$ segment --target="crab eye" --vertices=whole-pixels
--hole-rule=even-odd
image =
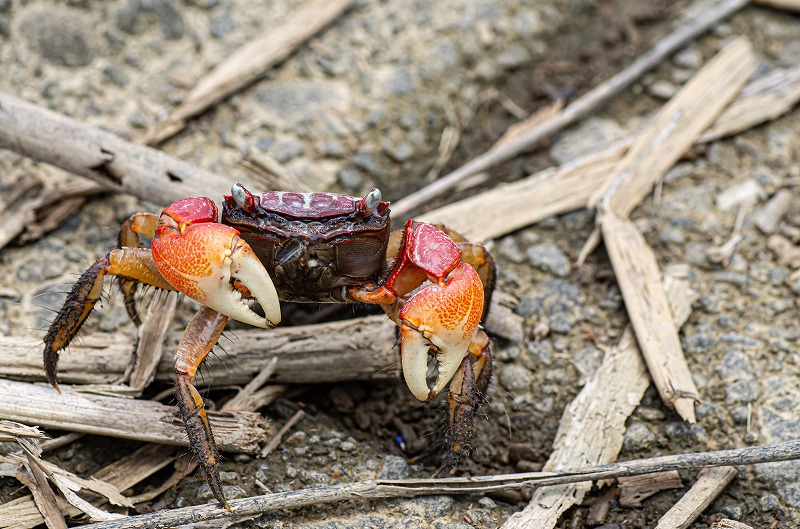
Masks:
[[[360,215],[365,217],[371,215],[373,211],[377,208],[381,201],[382,196],[380,190],[376,188],[372,188],[359,202],[357,208]]]
[[[253,213],[256,209],[255,198],[245,187],[238,182],[231,187],[231,194],[235,202],[244,210],[249,213]]]

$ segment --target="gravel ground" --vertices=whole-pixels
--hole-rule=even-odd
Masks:
[[[237,163],[251,153],[269,153],[312,188],[359,194],[376,185],[393,201],[422,185],[437,155],[442,132],[456,120],[468,126],[450,168],[484,151],[514,119],[503,99],[489,97],[494,90],[529,112],[560,96],[574,97],[616,72],[663,34],[686,3],[588,2],[454,0],[446,3],[361,0],[331,27],[251,87],[193,121],[187,130],[162,146],[168,152],[236,180],[247,177]],[[703,402],[697,406],[698,424],[687,426],[662,404],[652,387],[629,422],[621,459],[760,444],[800,438],[797,341],[798,325],[800,206],[795,198],[778,226],[763,230],[754,225],[757,214],[776,192],[797,184],[800,124],[795,113],[697,152],[668,173],[659,205],[648,199],[632,216],[664,268],[681,265],[701,297],[681,336]],[[0,0],[0,89],[134,139],[183,96],[201,74],[291,10],[297,1],[190,0],[46,1]],[[481,415],[476,450],[460,471],[481,474],[529,469],[546,460],[562,412],[603,357],[599,345],[615,344],[627,323],[622,298],[602,247],[579,269],[573,263],[594,222],[592,212],[582,211],[545,221],[493,242],[501,287],[520,298],[516,311],[526,320],[523,343],[495,342],[496,376]],[[399,384],[356,383],[319,387],[278,401],[264,411],[279,426],[301,406],[309,414],[268,459],[232,455],[221,466],[229,498],[276,491],[383,476],[428,476],[436,466],[432,458],[409,464],[396,440],[401,426],[410,426],[419,438],[435,438],[444,404],[421,405]],[[790,13],[749,7],[653,72],[598,114],[544,148],[492,172],[492,182],[506,181],[573,158],[634,129],[732,36],[749,35],[760,59],[759,73],[800,62],[800,26]],[[134,211],[158,211],[163,204],[144,203],[133,197],[105,195],[93,200],[63,227],[35,243],[0,250],[0,334],[39,336],[77,273],[114,245],[119,222]],[[524,504],[525,496],[421,498],[329,506],[268,515],[249,523],[270,528],[494,528]],[[759,528],[796,525],[800,511],[799,462],[748,467],[699,519],[700,528],[725,515]],[[88,437],[56,453],[59,463],[85,475],[136,448],[135,443]],[[612,507],[603,527],[651,527],[686,489],[659,493],[634,508]],[[0,186],[35,173],[53,187],[78,178],[0,150]],[[144,510],[206,502],[212,498],[200,475],[186,480]],[[88,325],[89,330],[134,334],[119,296],[112,296]],[[727,265],[716,260],[714,250],[729,239],[741,206],[746,212],[739,247]],[[752,203],[728,205],[725,199],[741,185],[756,189]],[[569,510],[561,525],[582,528],[588,507]],[[0,500],[7,501],[20,493],[15,480],[1,479]],[[178,321],[188,321],[194,307],[188,301],[180,306]],[[688,487],[696,473],[681,474]]]

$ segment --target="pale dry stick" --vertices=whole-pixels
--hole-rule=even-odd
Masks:
[[[165,350],[165,340],[173,319],[177,305],[178,296],[175,292],[156,290],[153,294],[141,325],[139,329],[132,370],[130,374],[129,385],[139,394],[153,381],[158,364]],[[174,349],[168,352],[174,354]]]
[[[87,178],[112,191],[129,193],[158,204],[166,204],[184,197],[205,194],[212,197],[219,197],[230,192],[230,179],[199,168],[152,148],[129,142],[112,133],[22,100],[6,93],[0,92],[0,148],[5,148]]]
[[[618,344],[606,351],[604,359],[597,371],[591,375],[580,392],[564,411],[553,445],[553,449],[544,469],[551,470],[614,462],[621,449],[627,420],[640,401],[651,382],[632,330],[627,328]],[[537,489],[527,506],[507,520],[502,529],[520,529],[530,527],[545,529],[555,527],[562,513],[574,505],[581,504],[592,483],[578,483]],[[697,296],[689,287],[686,281],[667,276],[665,286],[677,322],[684,323],[691,313],[691,307]]]
[[[745,523],[734,520],[726,519],[724,518],[713,523],[712,524],[711,529],[754,529],[753,527]],[[770,526],[771,529],[777,527],[773,521],[773,525]]]
[[[495,187],[482,193],[419,216],[419,220],[438,222],[458,227],[459,232],[471,240],[484,241],[504,235],[552,216],[587,207],[590,198],[609,176],[614,166],[625,154],[635,137],[631,136],[611,146],[554,169],[547,169],[516,182]],[[701,136],[700,142],[737,133],[787,112],[800,100],[800,67],[788,69],[778,69],[748,84],[739,94],[736,99],[719,117],[709,130],[714,132],[713,137]]]
[[[145,143],[152,145],[160,143],[183,129],[189,119],[199,114],[218,102],[253,83],[263,76],[268,69],[286,59],[299,47],[333,22],[352,4],[354,0],[309,0],[291,13],[279,25],[271,24],[265,33],[238,49],[198,81],[182,103],[171,112],[163,122],[159,123],[146,135]]]
[[[701,471],[696,481],[689,491],[660,519],[655,529],[687,529],[695,520],[728,485],[738,473],[733,466],[721,466]]]
[[[232,500],[229,503],[233,513],[215,503],[156,512],[113,521],[85,525],[83,529],[165,529],[178,525],[225,518],[233,519],[283,509],[299,508],[352,500],[363,502],[363,500],[445,494],[451,495],[484,493],[502,490],[512,490],[528,487],[540,487],[617,478],[636,474],[696,468],[737,465],[749,465],[770,462],[800,459],[800,441],[790,441],[777,444],[710,452],[666,456],[606,465],[557,471],[460,478],[392,480],[369,480],[347,484],[319,487]]]
[[[610,212],[602,215],[601,220],[602,232],[608,254],[614,270],[636,338],[654,383],[665,403],[672,408],[688,423],[696,422],[694,403],[699,400],[699,394],[687,365],[678,333],[678,326],[674,319],[666,293],[661,285],[661,274],[654,253],[631,221],[620,219]]]
[[[229,412],[242,410],[251,411],[255,411],[260,405],[253,402],[253,397],[257,392],[272,376],[276,370],[278,362],[278,356],[272,358],[256,377],[255,377],[240,391],[232,398],[225,403],[224,410]]]
[[[789,210],[793,201],[794,193],[785,188],[777,191],[769,201],[761,208],[756,212],[754,222],[761,232],[768,235],[774,232],[778,227],[782,218]]]
[[[746,130],[755,124],[770,121],[784,114],[794,107],[800,97],[800,64],[786,69],[776,69],[761,77],[752,81],[742,89],[733,104],[726,108],[714,124],[701,135],[699,143],[707,143]]]
[[[30,472],[33,478],[32,480],[28,479],[21,471],[18,471],[17,479],[27,487],[31,492],[35,503],[48,529],[67,529],[67,525],[62,514],[54,493],[48,482],[45,474],[42,470],[36,463],[31,455],[27,453],[27,464],[23,467]]]
[[[62,395],[58,395],[52,387],[0,379],[0,418],[44,427],[151,442],[184,446],[188,444],[184,427],[175,417],[174,407],[150,401],[126,399],[78,393],[66,386],[62,386]],[[257,452],[260,443],[266,440],[264,430],[265,422],[261,414],[246,412],[223,414],[210,412],[209,417],[220,449],[236,452]]]
[[[628,67],[600,85],[594,88],[570,104],[561,112],[549,120],[519,134],[511,140],[480,155],[461,167],[427,186],[395,203],[393,209],[396,215],[405,217],[446,192],[464,178],[489,169],[535,147],[540,141],[562,130],[595,111],[612,98],[632,84],[646,72],[656,66],[691,40],[704,33],[720,21],[730,16],[748,4],[750,0],[725,0],[698,13],[660,41]]]
[[[700,398],[686,362],[675,323],[672,318],[655,256],[631,222],[622,220],[650,193],[654,185],[688,150],[706,128],[710,126],[741,89],[755,68],[755,59],[748,39],[741,37],[728,44],[693,77],[656,115],[637,136],[604,185],[590,200],[590,205],[598,206],[597,227],[584,246],[578,259],[579,265],[598,243],[602,234],[640,346],[651,375],[663,400],[688,422],[695,423],[694,403]]]

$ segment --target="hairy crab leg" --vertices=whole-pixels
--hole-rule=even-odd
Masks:
[[[121,227],[118,239],[118,248],[129,247],[143,248],[139,235],[142,235],[151,239],[155,238],[155,232],[158,222],[158,216],[150,213],[137,213],[132,215],[124,221]],[[119,287],[124,299],[126,310],[132,322],[138,327],[141,323],[136,306],[135,298],[137,282],[127,279],[121,278],[119,282]]]
[[[46,376],[51,385],[57,388],[57,365],[59,352],[68,346],[93,309],[102,294],[104,276],[110,275],[147,284],[165,290],[176,290],[162,276],[156,267],[151,254],[148,249],[127,247],[113,250],[95,263],[83,273],[70,292],[58,314],[52,323],[45,338],[44,361]]]
[[[471,362],[469,356],[464,358],[456,374],[450,382],[447,401],[449,413],[445,440],[448,450],[444,460],[437,472],[437,476],[446,474],[455,467],[460,459],[470,453],[474,434],[474,420],[478,406],[485,398],[492,372],[492,362],[488,336],[480,329],[471,342],[469,348],[470,355],[475,359]]]
[[[216,311],[204,306],[192,319],[183,334],[176,351],[176,382],[175,389],[179,409],[186,428],[190,444],[195,456],[201,464],[208,483],[215,497],[226,509],[231,510],[225,498],[218,470],[218,453],[213,434],[206,413],[203,399],[192,383],[198,368],[216,344],[224,328],[228,318]]]

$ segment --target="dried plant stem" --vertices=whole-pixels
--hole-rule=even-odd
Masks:
[[[242,517],[271,511],[352,500],[361,501],[371,499],[442,494],[463,494],[546,486],[614,478],[646,473],[707,467],[756,464],[767,462],[792,460],[800,458],[800,440],[776,444],[710,452],[665,456],[600,466],[557,471],[459,478],[399,480],[373,480],[230,500],[232,513],[216,504],[211,504],[168,510],[107,522],[85,525],[84,529],[164,529],[178,525],[216,519]]]
[[[158,204],[166,204],[178,199],[203,193],[216,198],[230,191],[230,179],[195,167],[188,163],[172,157],[158,150],[132,143],[98,127],[91,126],[0,91],[0,146],[37,160],[42,161],[94,181],[109,190],[126,192]]]
[[[694,485],[659,521],[655,529],[686,529],[710,504],[727,486],[737,474],[737,470],[731,466],[722,466],[702,471]]]
[[[265,33],[240,48],[201,79],[183,102],[171,112],[164,122],[158,124],[147,136],[145,143],[152,145],[158,144],[183,129],[188,119],[199,114],[218,102],[256,81],[271,67],[287,58],[297,48],[327,26],[337,18],[352,4],[354,0],[309,0],[293,12],[279,25],[270,25]]]
[[[696,12],[693,17],[660,41],[628,67],[610,79],[591,90],[567,106],[564,110],[545,122],[539,123],[525,131],[519,131],[516,136],[482,154],[456,170],[394,204],[393,209],[396,215],[407,216],[427,203],[451,189],[463,179],[491,168],[535,147],[541,140],[558,132],[593,112],[613,97],[632,84],[646,72],[656,66],[688,42],[702,34],[721,20],[726,18],[748,4],[750,0],[725,0],[708,8],[702,12]]]

